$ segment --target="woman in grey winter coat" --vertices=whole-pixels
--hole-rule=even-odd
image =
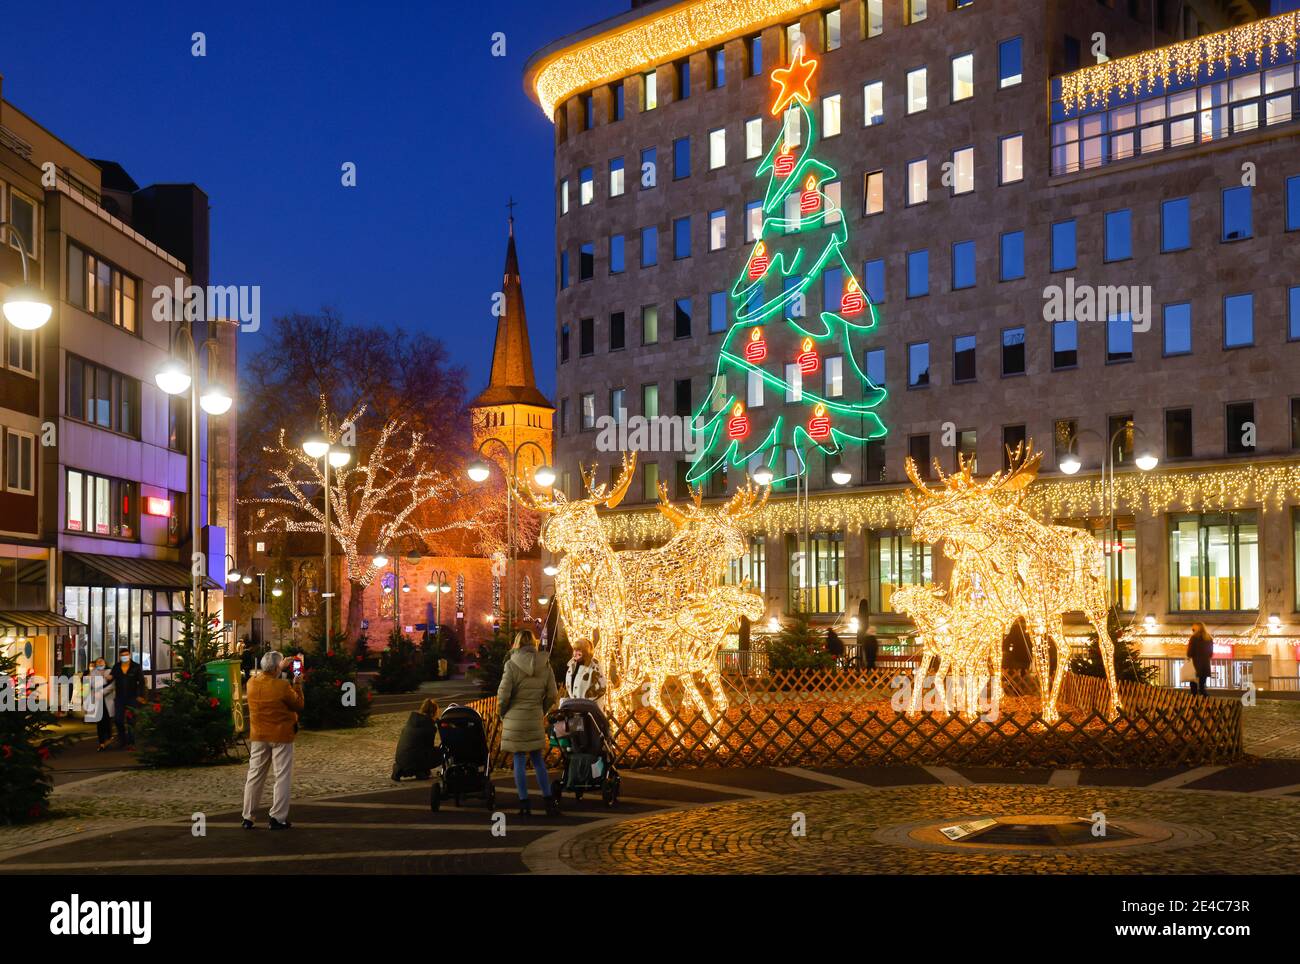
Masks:
[[[557,701],[557,685],[549,664],[548,654],[539,650],[531,632],[523,630],[516,633],[512,652],[506,662],[498,693],[498,710],[502,723],[501,750],[513,753],[514,773],[522,817],[531,814],[526,778],[528,762],[532,763],[545,802],[547,813],[553,815],[559,810],[552,797],[544,757],[544,750],[547,741],[543,721],[544,715]]]

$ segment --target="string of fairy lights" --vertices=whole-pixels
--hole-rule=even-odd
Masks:
[[[1265,52],[1281,49],[1294,58],[1300,43],[1300,10],[1257,20],[1237,27],[1090,66],[1061,77],[1061,104],[1068,112],[1106,105],[1112,94],[1139,96],[1168,88],[1169,83],[1184,84],[1194,81],[1202,67],[1227,69],[1235,64],[1245,64],[1251,56],[1266,59]]]
[[[1117,510],[1155,515],[1171,511],[1214,512],[1256,507],[1266,512],[1277,510],[1300,499],[1300,460],[1279,463],[1263,463],[1117,475],[1114,484]],[[911,524],[906,489],[817,496],[807,505],[811,531],[842,531],[853,534],[868,530],[905,528]],[[1024,509],[1041,521],[1101,516],[1109,513],[1105,486],[1099,477],[1040,480],[1025,497]],[[601,518],[609,540],[616,545],[640,545],[664,542],[672,533],[672,525],[652,506],[607,513]],[[746,535],[799,531],[802,527],[801,510],[794,500],[775,493],[764,508],[741,522]]]
[[[683,4],[558,51],[536,67],[533,84],[539,103],[549,119],[553,116],[556,105],[578,91],[643,71],[670,60],[823,7],[825,0],[698,0]]]

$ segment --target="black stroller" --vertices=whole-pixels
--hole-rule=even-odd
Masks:
[[[558,804],[564,791],[572,792],[575,798],[581,799],[585,792],[599,792],[606,807],[613,807],[619,798],[621,778],[613,762],[614,755],[604,714],[593,700],[569,698],[547,717],[550,745],[559,748],[563,761],[563,775],[553,782],[552,793]]]
[[[482,796],[489,810],[495,806],[495,787],[491,780],[489,753],[486,731],[482,719],[476,711],[469,707],[450,704],[438,719],[438,728],[443,754],[443,762],[435,773],[430,798],[431,811],[438,811],[443,798],[452,799],[458,807],[466,796]]]

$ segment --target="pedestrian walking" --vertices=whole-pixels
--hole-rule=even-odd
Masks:
[[[135,710],[145,690],[145,685],[142,668],[133,659],[129,647],[120,647],[118,661],[110,670],[110,678],[114,694],[114,718],[120,746],[129,749],[134,749],[134,734],[133,725]]]
[[[513,765],[521,817],[531,814],[527,783],[527,766],[531,762],[542,793],[548,815],[558,814],[558,804],[552,797],[543,752],[547,742],[542,717],[556,703],[557,685],[546,654],[539,652],[536,641],[530,631],[522,630],[516,633],[511,654],[506,662],[498,693],[498,709],[502,722],[501,750],[513,754]]]
[[[292,681],[284,678],[284,671],[293,664],[286,661],[281,653],[271,650],[261,658],[261,673],[250,679],[247,690],[250,724],[250,756],[243,803],[243,829],[254,829],[253,815],[260,803],[263,789],[269,772],[274,771],[272,804],[269,814],[269,827],[273,830],[290,829],[289,816],[294,742],[298,726],[298,715],[305,706],[301,674],[294,672]]]
[[[837,667],[841,665],[845,652],[845,646],[838,634],[833,627],[827,629],[825,642],[827,653],[834,658]]]
[[[860,602],[858,620],[858,630],[856,636],[858,657],[863,667],[870,670],[875,668],[878,652],[878,640],[875,634],[875,627],[868,624],[868,607],[865,599]]]
[[[1194,668],[1195,680],[1190,682],[1192,694],[1208,695],[1208,680],[1212,672],[1213,638],[1208,632],[1204,624],[1198,621],[1192,624],[1192,631],[1188,641],[1187,658]]]
[[[97,752],[102,752],[108,749],[112,741],[114,717],[113,685],[111,674],[103,657],[99,657],[95,661],[88,674],[92,700],[97,704],[96,730],[97,734]]]

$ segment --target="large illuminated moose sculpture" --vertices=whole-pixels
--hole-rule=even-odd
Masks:
[[[624,457],[622,470],[612,485],[596,484],[594,469],[583,474],[588,497],[569,501],[561,492],[544,499],[521,485],[520,494],[531,507],[549,516],[541,535],[542,545],[552,553],[563,554],[557,566],[555,595],[568,637],[598,639],[598,654],[615,680],[610,696],[611,709],[629,713],[641,700],[665,719],[664,688],[669,679],[679,682],[684,703],[695,705],[710,724],[726,701],[717,663],[717,652],[722,640],[741,615],[757,620],[763,612],[762,597],[741,586],[721,584],[729,560],[744,553],[746,542],[738,523],[761,509],[767,495],[748,485],[717,510],[703,509],[699,492],[693,493],[693,505],[682,510],[672,505],[661,485],[659,508],[677,530],[667,544],[651,550],[613,550],[595,509],[599,506],[614,508],[623,499],[635,471],[635,454]]]
[[[1110,691],[1110,717],[1120,710],[1113,660],[1114,645],[1107,631],[1105,555],[1090,534],[1078,528],[1039,523],[1022,507],[1024,492],[1037,475],[1042,456],[1028,444],[1009,451],[1009,468],[981,482],[974,479],[972,463],[959,456],[959,472],[949,477],[934,463],[944,487],[935,492],[920,478],[915,462],[908,458],[905,470],[917,489],[909,493],[915,540],[943,544],[945,554],[955,561],[951,578],[950,631],[955,638],[968,639],[989,635],[984,626],[996,625],[1004,635],[1019,617],[1024,619],[1030,637],[1046,722],[1058,720],[1057,702],[1067,663],[1063,614],[1080,610],[1096,632]],[[1058,643],[1055,670],[1051,666],[1051,639]]]

